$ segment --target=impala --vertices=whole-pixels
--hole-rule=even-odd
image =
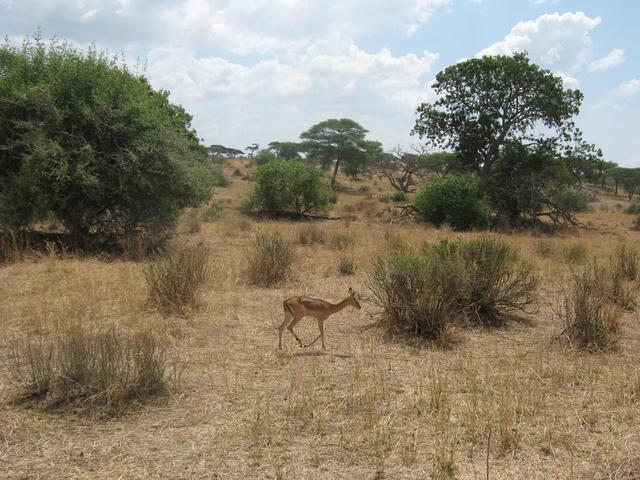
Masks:
[[[321,338],[322,348],[325,349],[324,334],[324,322],[332,315],[342,310],[348,306],[352,306],[359,310],[361,306],[356,297],[356,292],[351,288],[349,288],[349,296],[337,304],[333,304],[324,300],[303,296],[296,296],[288,298],[283,302],[284,312],[284,319],[279,328],[279,340],[278,349],[282,349],[282,335],[285,328],[287,328],[295,338],[299,345],[303,347],[302,342],[293,330],[295,326],[303,317],[314,317],[317,321],[320,333],[312,342],[304,347],[308,347],[312,345]]]

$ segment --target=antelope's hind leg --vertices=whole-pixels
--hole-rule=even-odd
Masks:
[[[279,325],[278,332],[279,336],[278,349],[281,350],[282,348],[282,335],[285,328],[290,324],[293,319],[293,317],[291,313],[285,305],[284,308],[284,319],[280,326]]]

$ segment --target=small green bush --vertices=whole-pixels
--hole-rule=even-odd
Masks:
[[[607,349],[617,344],[620,320],[620,310],[612,304],[609,294],[610,288],[606,283],[607,273],[595,263],[572,274],[570,290],[565,296],[560,308],[559,313],[564,327],[563,334],[569,341],[581,347],[592,349]]]
[[[282,238],[280,234],[276,232],[257,232],[253,242],[248,253],[248,265],[246,273],[250,283],[263,287],[270,287],[286,280],[290,273],[295,256],[292,244],[288,241]]]
[[[391,200],[395,202],[405,202],[408,200],[408,196],[405,192],[399,191],[397,191],[390,196]]]
[[[327,235],[325,230],[317,225],[313,224],[308,224],[301,226],[298,230],[298,237],[297,239],[299,244],[303,245],[326,244]]]
[[[590,192],[577,188],[565,188],[556,194],[555,200],[559,208],[564,211],[573,212],[583,212],[588,210],[590,202],[592,201]]]
[[[207,222],[212,222],[216,220],[221,217],[224,211],[223,207],[217,203],[213,202],[202,211],[201,217],[202,221]]]
[[[636,201],[627,207],[624,211],[629,214],[636,214],[640,215],[640,201]]]
[[[482,228],[488,226],[488,219],[489,209],[480,191],[479,182],[472,176],[452,174],[432,181],[423,186],[416,194],[414,200],[414,206],[425,220],[437,226],[448,224],[457,230],[466,230],[474,228]]]
[[[202,286],[211,277],[211,268],[210,253],[207,247],[201,243],[196,245],[183,245],[170,249],[150,262],[143,271],[149,290],[149,302],[157,308],[162,314],[189,314],[197,305],[199,292]]]
[[[321,210],[326,207],[329,201],[329,185],[320,171],[300,161],[294,161],[272,160],[258,167],[256,173],[256,184],[246,208],[250,210],[260,210],[272,214],[290,213],[303,214],[309,212]]]
[[[7,365],[10,382],[15,390],[13,398],[15,402],[32,404],[44,409],[71,408],[80,413],[98,416],[113,416],[122,413],[128,404],[139,399],[162,392],[166,385],[167,362],[165,349],[153,335],[146,332],[130,333],[112,326],[98,328],[89,324],[76,323],[41,337],[29,337],[11,344]]]
[[[349,276],[354,274],[357,268],[354,261],[353,257],[347,256],[341,256],[339,260],[338,268],[338,272],[344,276]]]

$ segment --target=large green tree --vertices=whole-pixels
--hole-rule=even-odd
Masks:
[[[121,62],[93,48],[83,52],[57,40],[47,44],[37,37],[25,41],[21,47],[13,47],[7,42],[0,47],[0,224],[23,229],[53,212],[75,238],[84,243],[90,238],[131,236],[143,231],[156,231],[169,228],[182,209],[209,198],[213,171],[205,147],[201,146],[184,109],[169,102],[167,92],[153,90],[145,78],[131,73]]]
[[[319,161],[324,168],[334,167],[331,184],[334,185],[339,168],[343,165],[346,173],[355,177],[364,169],[369,161],[382,150],[380,142],[370,141],[365,138],[368,131],[354,120],[342,118],[326,120],[315,125],[300,135],[308,156],[312,160]]]
[[[550,139],[561,141],[573,128],[572,117],[577,114],[583,97],[580,91],[564,88],[561,78],[531,62],[526,53],[517,53],[512,56],[487,56],[464,61],[449,67],[437,74],[433,88],[438,98],[434,102],[421,104],[417,109],[418,116],[413,132],[434,146],[455,150],[469,170],[478,172],[482,186],[489,182],[497,161],[509,143],[518,142],[527,145],[537,144]]]

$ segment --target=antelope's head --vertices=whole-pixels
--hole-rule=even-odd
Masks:
[[[350,287],[349,290],[350,297],[352,306],[359,310],[361,309],[361,306],[357,298],[357,292]]]

